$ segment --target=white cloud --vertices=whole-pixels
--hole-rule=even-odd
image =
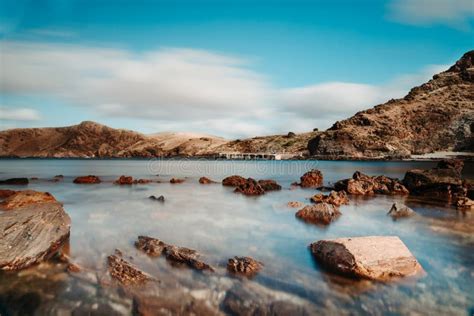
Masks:
[[[474,2],[471,0],[392,0],[388,6],[390,18],[403,23],[415,25],[422,25],[441,24],[460,29],[469,29],[470,19],[474,18]]]
[[[11,121],[36,121],[41,119],[40,115],[36,110],[28,108],[9,108],[1,106],[0,107],[0,120]]]
[[[102,117],[136,119],[144,126],[154,126],[154,132],[166,130],[183,131],[197,131],[228,137],[245,137],[265,134],[308,131],[315,127],[323,129],[331,126],[334,121],[348,117],[356,112],[395,97],[402,97],[413,86],[423,83],[439,70],[439,66],[424,70],[417,74],[400,77],[385,85],[375,85],[345,82],[328,82],[287,89],[278,89],[271,85],[267,77],[250,69],[251,64],[246,58],[202,50],[167,48],[137,54],[123,49],[97,48],[72,45],[37,43],[3,42],[0,57],[2,72],[0,78],[0,94],[19,95],[40,95],[59,100],[63,104],[83,107]],[[38,117],[30,113],[30,118]]]

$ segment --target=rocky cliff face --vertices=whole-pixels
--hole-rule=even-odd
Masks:
[[[414,88],[402,99],[392,100],[368,110],[360,112],[348,119],[337,122],[329,129],[310,140],[308,144],[308,149],[311,155],[315,156],[333,158],[395,158],[408,157],[413,154],[423,154],[438,151],[474,151],[474,51],[470,51],[445,72],[435,75],[433,79],[422,85]]]

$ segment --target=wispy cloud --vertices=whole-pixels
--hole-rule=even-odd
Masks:
[[[314,127],[327,128],[335,121],[348,117],[356,112],[395,97],[401,97],[413,86],[423,82],[439,70],[439,66],[424,70],[420,73],[400,77],[387,84],[375,85],[346,82],[327,82],[286,89],[276,88],[266,76],[251,69],[252,65],[246,58],[215,52],[191,49],[165,48],[138,54],[125,50],[45,43],[3,42],[2,47],[2,73],[0,77],[0,93],[12,95],[40,95],[59,100],[62,104],[87,108],[105,117],[130,118],[140,119],[144,126],[156,126],[155,130],[198,131],[229,137],[241,137],[292,131],[308,131]],[[13,117],[12,113],[3,112],[3,117]],[[38,118],[32,112],[23,117]]]
[[[0,106],[0,120],[11,121],[37,121],[41,119],[40,115],[36,110],[28,108],[9,108],[2,106]]]
[[[422,25],[443,24],[454,28],[468,30],[474,16],[474,2],[471,0],[392,0],[388,5],[388,12],[389,18],[402,23],[414,25]]]
[[[42,29],[32,29],[27,32],[34,35],[37,35],[43,37],[51,37],[68,38],[73,37],[77,34],[76,33],[71,31],[58,29],[40,28]]]

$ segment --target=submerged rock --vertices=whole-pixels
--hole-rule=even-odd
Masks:
[[[310,200],[314,203],[326,203],[331,204],[337,207],[348,204],[349,200],[345,191],[331,191],[329,195],[319,194],[317,194],[310,198]]]
[[[412,209],[403,204],[399,203],[394,203],[391,208],[387,214],[388,215],[395,219],[396,219],[404,217],[408,217],[414,215],[415,213]]]
[[[381,281],[386,281],[396,278],[415,275],[423,271],[421,266],[402,241],[396,236],[370,236],[366,237],[341,238],[329,240],[323,240],[313,243],[310,247],[313,254],[318,262],[328,269],[340,274],[352,277],[369,279]]]
[[[28,178],[9,178],[11,179],[1,180],[0,179],[0,184],[9,185],[27,185],[29,182]]]
[[[315,224],[320,224],[327,225],[339,217],[341,214],[338,207],[328,203],[322,202],[320,203],[306,206],[295,214],[297,217],[307,222]]]
[[[257,181],[251,178],[248,178],[245,183],[242,184],[237,187],[234,191],[234,192],[239,193],[250,196],[263,195],[265,192],[263,188],[259,185]]]
[[[185,180],[186,179],[175,178],[171,178],[170,181],[171,184],[179,184],[184,182]]]
[[[225,178],[222,180],[222,184],[225,186],[229,186],[236,187],[245,184],[247,181],[247,179],[243,177],[237,175],[233,175]]]
[[[90,175],[86,176],[81,176],[74,179],[73,183],[80,184],[96,184],[101,183],[101,179],[98,177],[94,175]]]
[[[199,179],[199,183],[202,184],[206,184],[217,183],[217,182],[210,179],[206,177],[202,177],[200,178]]]
[[[149,195],[149,199],[154,200],[160,202],[165,202],[165,199],[163,195],[161,195],[157,197],[155,195],[151,195],[150,197]]]
[[[345,191],[350,194],[359,195],[363,195],[384,194],[388,195],[395,194],[399,194],[404,195],[409,193],[408,189],[397,179],[390,178],[385,176],[376,176],[374,177],[366,175],[358,171],[356,171],[351,179],[347,179],[336,182],[335,187],[336,191]]]
[[[0,230],[2,234],[0,241],[0,269],[7,270],[15,270],[22,269],[45,260],[49,258],[57,252],[67,241],[69,237],[71,220],[60,204],[49,194],[31,191],[19,191],[5,200],[2,204],[3,209],[8,208],[8,212],[0,212]]]
[[[139,180],[134,180],[133,183],[136,184],[146,184],[151,183],[154,181],[150,179],[137,179]]]
[[[128,286],[141,285],[149,281],[154,280],[154,278],[139,269],[125,260],[121,258],[117,255],[111,255],[107,257],[108,269],[111,277],[116,280],[123,285]]]
[[[186,265],[194,269],[199,270],[207,270],[213,272],[214,270],[211,266],[202,261],[198,259],[199,255],[197,251],[189,248],[181,247],[176,246],[168,244],[158,239],[146,236],[138,236],[138,239],[135,243],[135,247],[140,250],[151,256],[159,256],[163,254],[166,258],[168,260],[174,263]]]
[[[258,183],[264,190],[265,191],[271,191],[280,190],[283,188],[274,180],[259,180]]]
[[[304,174],[304,175],[300,177],[300,181],[299,185],[304,188],[315,188],[321,186],[323,182],[323,177],[322,172],[316,169],[312,169]]]
[[[287,206],[293,208],[299,208],[304,206],[304,203],[297,201],[291,201],[287,203]]]
[[[252,276],[258,273],[263,267],[263,263],[260,262],[250,257],[236,257],[229,259],[227,265],[227,270],[232,273],[239,274],[247,276]]]
[[[134,183],[133,178],[134,177],[122,175],[113,183],[120,185],[132,185]]]
[[[428,170],[423,170],[415,169],[407,172],[403,180],[404,185],[410,190],[411,194],[423,196],[428,196],[431,198],[447,201],[455,200],[459,198],[465,197],[467,193],[467,189],[463,186],[463,182],[461,178],[461,173],[463,165],[463,162],[459,160],[444,160],[439,162],[436,167]]]

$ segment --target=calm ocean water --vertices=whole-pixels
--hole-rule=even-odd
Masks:
[[[297,210],[285,206],[289,200],[307,203],[316,190],[312,189],[291,188],[290,184],[298,180],[303,173],[313,168],[321,169],[326,184],[349,177],[357,170],[372,175],[384,175],[401,178],[408,169],[433,167],[435,163],[427,162],[278,161],[133,160],[12,160],[0,160],[0,178],[21,177],[39,177],[28,185],[28,189],[51,192],[63,205],[73,221],[69,247],[72,260],[97,275],[104,270],[105,258],[117,248],[133,258],[134,264],[162,280],[165,285],[193,294],[215,306],[222,301],[222,295],[237,285],[269,294],[259,302],[264,305],[283,297],[315,308],[322,314],[407,314],[411,312],[423,314],[466,314],[474,307],[474,215],[460,212],[449,206],[409,197],[379,196],[367,198],[352,198],[350,205],[341,207],[342,217],[327,227],[318,227],[297,220],[294,215]],[[319,239],[368,235],[397,235],[403,240],[427,272],[426,276],[415,281],[384,284],[343,279],[322,271],[312,258],[307,246]],[[92,308],[109,303],[117,313],[129,313],[130,304],[102,291],[100,285],[49,267],[39,266],[20,272],[0,274],[0,312],[34,311],[38,314],[58,314],[62,311]],[[134,249],[133,244],[138,235],[149,235],[170,243],[198,250],[206,261],[218,269],[215,277],[173,267],[160,258],[151,260]],[[234,174],[263,179],[276,179],[284,189],[257,197],[247,197],[233,193],[232,189],[219,185],[199,185],[198,178],[205,175],[217,181]],[[225,272],[225,260],[236,255],[253,257],[266,264],[261,273],[252,280],[245,281],[228,276]],[[415,210],[417,216],[394,222],[386,213],[394,201],[403,202]],[[146,185],[118,186],[110,183],[122,174],[163,181]],[[96,185],[76,185],[71,182],[77,175],[99,175],[106,182]],[[464,170],[464,178],[474,178],[474,164],[467,163]],[[166,201],[163,205],[147,199],[151,195],[165,195]],[[172,177],[187,177],[183,184],[172,185],[167,181]],[[46,181],[59,174],[65,175],[62,182]],[[11,185],[2,188],[20,189]]]

